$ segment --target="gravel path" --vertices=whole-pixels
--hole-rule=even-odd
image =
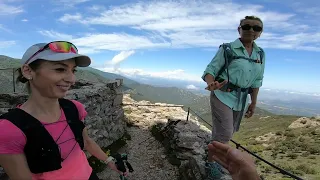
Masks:
[[[177,180],[178,176],[178,168],[172,165],[168,162],[164,153],[164,148],[159,142],[154,139],[149,131],[145,129],[141,129],[138,127],[128,127],[128,132],[131,136],[132,140],[127,141],[127,145],[119,152],[121,153],[126,152],[128,155],[128,160],[134,169],[134,173],[129,173],[128,180]],[[107,169],[97,175],[104,180],[120,180],[119,176],[114,172],[109,169]],[[142,143],[140,143],[147,139],[149,139]]]

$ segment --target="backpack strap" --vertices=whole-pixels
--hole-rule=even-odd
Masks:
[[[260,51],[258,52],[260,56],[260,60],[252,59],[253,58],[248,58],[244,56],[239,56],[234,53],[231,47],[231,44],[229,43],[224,43],[219,46],[220,49],[222,47],[224,51],[224,55],[225,63],[223,67],[219,70],[217,75],[215,76],[218,77],[226,70],[227,70],[228,81],[229,83],[229,76],[228,67],[231,63],[233,60],[238,59],[244,59],[250,61],[248,62],[260,63],[262,64],[263,62],[264,52],[262,48],[260,47],[259,46]]]
[[[18,108],[15,108],[0,116],[1,119],[6,119],[12,123],[24,133],[27,139],[27,143],[24,147],[24,151],[28,165],[32,173],[39,173],[57,170],[61,168],[61,157],[59,149],[53,138],[41,122],[31,115],[24,111]]]
[[[82,134],[85,127],[84,123],[79,119],[79,112],[76,106],[72,101],[67,99],[61,98],[60,100],[59,98],[59,103],[64,112],[68,123],[75,137],[76,142],[77,141],[81,148],[82,150],[84,147],[84,143]]]

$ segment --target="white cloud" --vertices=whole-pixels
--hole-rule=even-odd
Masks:
[[[71,40],[75,45],[88,48],[93,48],[99,50],[106,50],[123,51],[139,49],[145,49],[156,48],[169,47],[171,43],[163,42],[154,42],[144,36],[137,36],[123,33],[121,34],[89,34],[85,36],[79,38],[75,38]]]
[[[91,0],[71,0],[73,1],[67,0],[54,0],[53,2],[58,5],[62,5],[68,7],[72,7],[78,4],[84,3],[89,1]]]
[[[203,82],[203,80],[198,76],[200,75],[195,75],[187,73],[183,70],[182,69],[178,69],[166,71],[148,71],[141,69],[120,68],[118,68],[116,69],[110,66],[111,67],[94,67],[102,71],[114,73],[129,77],[148,78],[152,77],[153,78],[159,78],[177,80],[182,80],[196,82]]]
[[[15,6],[7,4],[3,3],[5,2],[0,2],[0,16],[3,15],[11,15],[18,14],[24,12],[23,8],[20,6]]]
[[[198,90],[199,88],[194,85],[190,84],[192,85],[189,85],[185,88],[192,90]]]
[[[24,22],[28,22],[30,20],[26,19],[23,19],[20,21]]]
[[[317,45],[312,43],[320,42],[320,36],[316,33],[311,31],[311,28],[302,21],[298,22],[300,16],[290,13],[283,13],[266,10],[262,5],[246,4],[240,4],[218,0],[212,1],[203,0],[201,1],[191,1],[182,0],[178,1],[153,1],[133,3],[117,6],[108,7],[92,6],[91,9],[96,11],[87,13],[86,15],[77,13],[73,14],[66,14],[59,19],[63,23],[79,23],[87,25],[125,26],[145,32],[148,32],[160,38],[148,43],[147,47],[162,47],[166,48],[171,47],[175,48],[196,47],[208,48],[209,47],[218,47],[221,43],[231,41],[238,37],[237,27],[241,18],[247,15],[257,15],[264,21],[265,33],[263,33],[261,39],[257,42],[261,42],[261,46],[267,48],[298,49],[318,51]],[[116,44],[107,48],[111,50],[119,50],[138,49],[143,47],[134,44],[132,48],[119,48]],[[102,36],[93,34],[88,37],[84,37],[83,40],[88,38],[92,40],[95,37],[100,37]],[[135,39],[138,37],[129,34],[126,37]],[[147,33],[143,39],[151,39]],[[110,34],[103,37],[108,39],[112,36]],[[120,34],[117,38],[123,38]]]
[[[16,42],[14,41],[0,41],[0,48],[7,48],[12,46],[16,44]]]
[[[113,59],[107,64],[116,65],[127,59],[127,58],[135,53],[136,52],[132,50],[130,51],[122,51],[118,54],[113,57]]]
[[[66,14],[62,17],[59,19],[59,21],[64,22],[76,21],[81,22],[82,18],[82,15],[78,13],[77,13],[73,15],[69,14]]]
[[[5,31],[11,33],[13,32],[9,29],[5,27],[3,26],[5,25],[0,24],[0,30]]]
[[[72,39],[72,35],[65,34],[61,33],[51,30],[40,30],[42,31],[37,31],[41,34],[50,38],[54,40],[70,40]]]

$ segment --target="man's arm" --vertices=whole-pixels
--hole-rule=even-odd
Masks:
[[[32,180],[32,175],[29,168],[24,154],[0,154],[0,164],[4,169],[6,173],[9,177],[12,180]]]

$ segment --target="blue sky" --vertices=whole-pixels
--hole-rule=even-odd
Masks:
[[[295,91],[320,93],[320,83],[317,79],[320,75],[320,28],[318,20],[320,16],[320,2],[316,0],[306,0],[302,1],[284,0],[280,2],[273,0],[247,1],[243,0],[227,1],[218,0],[144,1],[118,0],[47,0],[0,0],[0,54],[17,58],[21,58],[26,48],[35,43],[57,40],[67,40],[72,42],[79,48],[80,52],[89,55],[93,61],[91,66],[105,71],[117,73],[131,77],[140,77],[147,78],[152,77],[187,81],[186,87],[198,87],[204,84],[200,78],[206,66],[211,60],[220,44],[224,42],[229,42],[238,38],[237,28],[240,19],[247,15],[257,15],[264,21],[265,28],[261,38],[255,42],[266,51],[266,70],[263,88],[286,89]]]

